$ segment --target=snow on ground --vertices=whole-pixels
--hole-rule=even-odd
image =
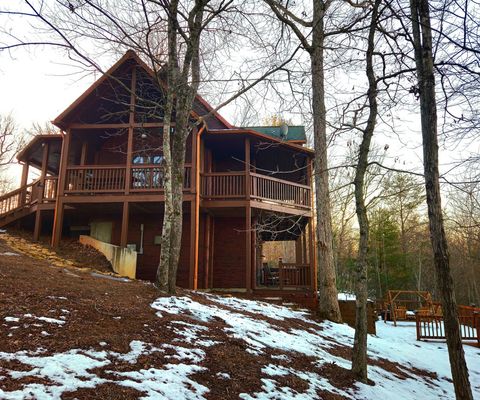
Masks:
[[[8,392],[0,390],[1,399],[60,399],[63,393],[81,388],[92,388],[105,382],[136,389],[143,393],[144,399],[203,399],[210,389],[194,379],[195,374],[207,370],[201,363],[206,359],[208,350],[220,342],[209,336],[209,322],[221,322],[220,329],[229,337],[244,341],[248,352],[264,357],[274,351],[262,369],[261,390],[255,393],[241,393],[241,399],[317,399],[319,391],[327,391],[351,399],[434,399],[453,399],[454,395],[445,343],[417,342],[414,323],[400,323],[397,327],[381,322],[377,322],[377,336],[369,336],[369,356],[375,360],[385,359],[400,364],[399,368],[403,376],[399,376],[382,368],[380,363],[369,367],[369,378],[375,382],[374,386],[359,384],[352,388],[337,388],[324,376],[319,375],[319,366],[335,365],[345,368],[350,368],[350,363],[334,350],[343,346],[352,347],[354,330],[346,325],[327,322],[319,323],[311,319],[308,313],[267,303],[221,296],[201,295],[202,303],[188,296],[158,298],[152,305],[160,319],[170,315],[169,323],[160,322],[158,327],[171,330],[175,334],[171,343],[165,343],[158,347],[138,340],[130,341],[130,351],[124,354],[109,351],[107,342],[100,342],[101,351],[90,349],[72,349],[62,353],[50,354],[46,348],[32,352],[0,353],[0,379],[33,377],[47,380],[46,383],[26,383],[19,389]],[[470,346],[464,346],[474,393],[480,399],[480,350]],[[312,358],[312,371],[296,369],[287,363],[298,354]],[[165,360],[160,366],[140,364],[139,357],[156,353]],[[282,383],[285,376],[305,381],[305,389],[300,393]],[[1,361],[22,363],[24,367],[19,370],[7,363],[5,367],[1,367]],[[232,375],[220,371],[216,376],[226,380],[236,379]],[[127,363],[128,367],[116,372],[115,365],[119,362]],[[424,370],[429,374],[417,374],[412,368]],[[5,317],[7,322],[17,322],[14,317]],[[48,322],[46,317],[34,317],[38,320]],[[95,368],[103,370],[101,374],[94,372]],[[183,320],[174,320],[178,314]],[[182,342],[191,347],[182,347]]]
[[[250,351],[258,354],[268,348],[287,352],[296,352],[316,358],[316,365],[334,363],[344,368],[350,368],[350,363],[343,358],[330,354],[329,349],[338,344],[352,347],[354,330],[346,325],[325,322],[321,324],[309,319],[304,312],[294,311],[288,308],[261,302],[215,296],[207,296],[210,301],[237,310],[262,315],[278,320],[291,319],[300,319],[324,329],[291,329],[287,332],[278,329],[265,321],[252,318],[244,314],[215,306],[209,306],[195,301],[188,297],[160,298],[151,305],[160,313],[190,315],[193,321],[223,320],[226,325],[225,331],[232,336],[244,340],[250,347]],[[454,397],[447,351],[445,343],[417,342],[414,323],[400,323],[397,327],[381,322],[377,322],[377,336],[369,335],[369,356],[375,359],[386,359],[406,366],[401,370],[408,378],[398,377],[378,366],[369,366],[369,377],[375,382],[375,386],[357,384],[358,390],[350,393],[333,390],[325,379],[314,374],[307,376],[303,372],[288,370],[288,374],[298,376],[310,383],[309,391],[320,388],[355,399],[382,399],[387,395],[392,399],[418,398],[427,399],[450,399]],[[476,393],[480,398],[480,350],[470,346],[464,346],[472,385]],[[291,398],[311,398],[307,395],[293,396],[288,388],[272,387],[272,379],[263,379],[264,392],[253,395],[245,394],[244,398],[268,399],[283,396]],[[413,374],[408,368],[422,369],[438,375],[438,379],[434,381],[427,376],[423,378]],[[275,371],[275,365],[268,365],[268,371]]]
[[[115,352],[73,349],[66,352],[50,355],[45,354],[46,349],[39,349],[34,352],[21,351],[16,353],[10,353],[0,352],[0,361],[15,361],[19,362],[32,369],[25,371],[16,371],[7,367],[0,368],[0,373],[15,379],[31,377],[46,379],[50,382],[44,384],[34,383],[24,385],[22,389],[8,392],[0,389],[0,399],[10,400],[25,399],[60,399],[63,393],[83,388],[93,388],[98,385],[113,382],[118,385],[135,388],[146,393],[143,399],[201,399],[208,389],[190,379],[189,375],[204,369],[194,364],[200,362],[204,354],[201,350],[165,345],[165,347],[174,350],[175,354],[169,357],[182,361],[181,363],[164,365],[160,368],[155,368],[118,372],[109,369],[105,372],[113,377],[109,378],[100,377],[93,373],[92,369],[109,366],[116,361],[123,361],[136,365],[139,356],[164,351],[139,341],[131,341],[130,346],[130,352],[123,354]],[[182,363],[183,361],[195,362],[193,364]]]

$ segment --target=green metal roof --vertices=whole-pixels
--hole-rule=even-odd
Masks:
[[[281,126],[252,126],[250,127],[244,127],[242,128],[254,130],[258,132],[281,140],[292,141],[306,141],[305,126],[288,126],[288,130],[287,137],[282,137],[281,132]]]

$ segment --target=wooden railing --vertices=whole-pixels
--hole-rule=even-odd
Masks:
[[[26,186],[13,191],[6,194],[0,197],[0,216],[3,216],[12,212],[14,212],[24,207],[26,203],[30,203],[32,186],[33,186],[33,183]]]
[[[38,179],[25,186],[8,193],[0,197],[0,217],[3,217],[11,213],[13,213],[38,202],[50,202],[56,199],[58,177],[47,176],[44,181],[44,185],[42,187],[41,179]]]
[[[285,287],[311,287],[311,271],[310,264],[285,263],[280,260],[278,265],[279,281],[279,286],[281,290]]]
[[[222,172],[220,173],[203,173],[201,179],[201,193],[203,197],[211,199],[223,199],[242,198],[246,197],[245,172]]]
[[[65,187],[64,189],[66,193],[100,193],[123,192],[125,189],[125,167],[121,166],[74,166],[72,167],[68,167],[66,173]]]
[[[250,197],[255,200],[279,203],[283,205],[307,209],[311,209],[311,189],[309,186],[280,179],[254,173],[250,173]],[[243,172],[227,172],[203,173],[201,179],[201,193],[204,198],[213,199],[230,199],[245,198],[246,194],[246,174]]]
[[[46,176],[48,177],[45,177],[43,189],[41,192],[41,196],[42,200],[48,202],[57,200],[56,199],[57,191],[58,177],[50,176]]]
[[[424,315],[420,313],[417,313],[416,318],[416,324],[417,340],[428,339],[446,339],[445,329],[443,316],[439,315]],[[462,340],[476,340],[480,344],[480,315],[476,313],[471,315],[459,315],[460,331]]]
[[[127,168],[124,166],[79,166],[67,167],[64,192],[68,194],[115,193],[122,193],[125,191]],[[132,165],[130,172],[130,190],[133,192],[140,192],[163,191],[164,187],[164,174],[162,166],[155,164],[150,165],[140,164]],[[192,180],[191,176],[192,169],[190,164],[186,164],[185,168],[184,183],[184,189],[190,189]]]
[[[287,205],[291,205],[296,207],[307,208],[311,208],[311,189],[309,186],[255,173],[251,173],[251,197],[256,199],[279,202]]]
[[[157,164],[155,165],[138,165],[132,166],[131,173],[131,191],[149,191],[164,190],[164,174],[163,167]],[[191,185],[191,178],[192,170],[190,165],[186,163],[184,171],[184,190],[190,189]]]

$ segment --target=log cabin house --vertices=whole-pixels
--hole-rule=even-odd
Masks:
[[[51,246],[58,246],[62,238],[86,235],[95,240],[123,249],[128,248],[136,255],[133,277],[154,280],[159,258],[163,208],[162,139],[162,92],[154,83],[154,73],[133,51],[129,51],[53,122],[62,133],[35,136],[17,156],[23,170],[20,188],[0,197],[0,228],[15,223],[32,230],[34,241],[41,235],[51,235]],[[312,297],[316,290],[312,198],[312,168],[313,152],[305,146],[306,141],[303,127],[260,127],[242,128],[234,127],[223,118],[201,97],[196,96],[191,119],[206,115],[205,129],[193,129],[187,141],[184,183],[184,206],[182,246],[177,282],[179,286],[194,289],[228,290],[261,295],[282,295]],[[262,248],[277,241],[290,241],[291,254],[271,264],[262,259]],[[32,170],[36,170],[38,178],[29,182]]]

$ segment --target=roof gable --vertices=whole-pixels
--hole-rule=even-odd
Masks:
[[[65,130],[72,123],[128,123],[128,113],[130,100],[131,68],[138,67],[143,72],[142,76],[151,78],[151,84],[149,89],[144,89],[149,85],[143,85],[143,93],[137,93],[139,98],[154,96],[155,91],[161,96],[161,88],[152,89],[156,85],[153,79],[155,75],[154,71],[133,51],[129,50],[106,72],[96,81],[75,101],[52,122],[57,126]],[[218,130],[233,127],[198,94],[194,101],[192,113],[194,117],[209,115],[205,119],[208,126]],[[143,105],[139,104],[136,113],[140,110],[151,118],[156,118],[158,123],[158,117],[164,118],[158,109],[152,112],[150,103],[148,113],[145,101]],[[148,122],[143,120],[135,122]],[[159,103],[157,98],[155,103]]]

